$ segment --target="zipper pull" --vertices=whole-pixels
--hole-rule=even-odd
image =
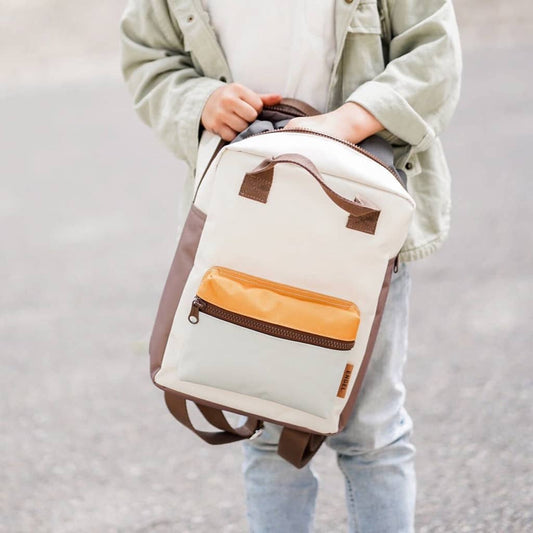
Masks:
[[[203,302],[200,298],[196,296],[193,300],[188,318],[189,322],[193,324],[197,324],[199,321],[199,314],[200,310],[202,310],[204,306]]]
[[[399,253],[395,258],[394,263],[393,272],[396,273],[398,272],[399,268]]]

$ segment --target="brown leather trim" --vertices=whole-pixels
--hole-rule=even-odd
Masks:
[[[262,203],[267,203],[268,196],[272,185],[273,179],[274,167],[269,167],[263,170],[259,169],[259,171],[257,166],[251,173],[246,173],[240,188],[239,195]]]
[[[375,343],[382,317],[386,301],[390,286],[391,278],[396,258],[392,258],[388,263],[376,310],[375,317],[372,326],[367,344],[366,350],[353,387],[348,400],[339,417],[339,431],[341,431],[347,423],[363,381],[364,376],[366,372]]]
[[[355,365],[347,363],[345,367],[345,370],[342,377],[337,394],[337,397],[344,398],[346,394],[350,380],[351,375]]]
[[[150,360],[150,372],[153,380],[160,367],[178,304],[186,282],[193,265],[198,246],[206,219],[206,215],[193,204],[186,219],[174,258],[164,287],[152,332],[149,346]]]
[[[376,228],[380,213],[380,211],[376,211],[364,214],[357,217],[352,214],[349,215],[348,220],[346,226],[347,228],[356,230],[373,235],[375,234]]]
[[[381,211],[376,209],[357,198],[352,201],[340,195],[334,191],[325,183],[316,167],[310,159],[300,154],[294,153],[289,153],[265,159],[251,171],[246,173],[239,191],[239,195],[261,202],[266,203],[273,180],[274,165],[282,163],[289,163],[299,166],[308,172],[318,183],[331,200],[339,207],[350,214],[346,227],[371,234],[375,233],[376,225]]]

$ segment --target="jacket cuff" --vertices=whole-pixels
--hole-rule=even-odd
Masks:
[[[186,117],[181,125],[180,124],[178,141],[181,145],[183,152],[187,154],[190,158],[188,162],[193,169],[195,168],[200,138],[203,128],[201,121],[202,112],[208,99],[215,90],[227,83],[213,78],[205,77],[200,77],[194,81],[194,87],[191,87],[187,93],[186,100],[183,104],[182,116]]]
[[[347,97],[346,102],[355,102],[363,107],[378,119],[389,132],[414,147],[415,151],[422,151],[428,148],[435,138],[435,132],[409,104],[402,96],[391,87],[380,82],[368,81],[361,85]]]

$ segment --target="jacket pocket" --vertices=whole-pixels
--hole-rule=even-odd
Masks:
[[[361,0],[361,1],[356,9],[348,27],[348,37],[358,33],[381,34],[382,33],[380,16],[376,0]]]
[[[355,303],[339,298],[275,282],[226,268],[217,266],[209,269],[204,275],[190,309],[189,319],[190,325],[178,369],[180,379],[236,392],[276,402],[326,418],[333,407],[348,361],[346,354],[354,345],[359,325],[359,309]]]
[[[373,79],[383,71],[385,67],[384,59],[387,55],[386,44],[382,38],[381,21],[376,1],[366,0],[361,0],[353,15],[348,27],[344,46],[342,62],[343,66],[343,75],[342,88],[344,101],[359,86],[368,81]]]

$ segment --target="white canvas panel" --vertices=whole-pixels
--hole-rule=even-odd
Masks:
[[[346,363],[346,351],[335,350],[267,335],[263,335],[259,343],[258,332],[200,313],[198,324],[188,324],[182,331],[184,346],[180,359],[177,374],[179,379],[220,388],[276,402],[325,418],[331,415]]]

